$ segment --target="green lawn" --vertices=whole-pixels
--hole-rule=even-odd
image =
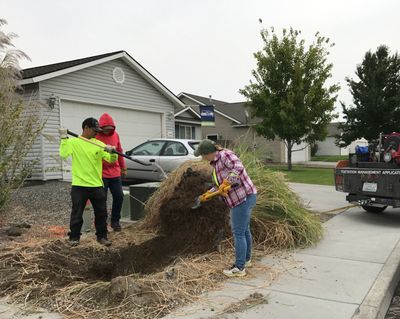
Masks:
[[[311,159],[311,161],[317,161],[332,162],[336,162],[340,160],[344,160],[348,159],[348,156],[346,155],[341,156],[339,155],[334,155],[330,156],[326,155],[327,156],[313,156]]]
[[[286,175],[289,182],[326,185],[334,185],[334,169],[330,168],[311,168],[297,165],[293,167],[292,171],[288,171],[287,166],[277,165],[279,166],[273,165],[267,165],[267,169],[268,168],[275,171],[281,171]]]

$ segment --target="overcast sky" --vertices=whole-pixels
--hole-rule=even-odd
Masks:
[[[301,30],[304,38],[309,43],[316,31],[330,38],[337,45],[331,49],[330,62],[334,63],[333,80],[341,84],[342,89],[339,93],[339,100],[352,101],[344,80],[345,76],[353,76],[356,65],[360,63],[366,51],[375,49],[381,44],[385,44],[394,52],[400,49],[400,0],[334,0],[329,1],[305,0],[246,0],[161,0],[157,1],[117,0],[0,0],[0,17],[9,21],[5,30],[20,35],[13,43],[29,55],[33,61],[24,61],[20,64],[25,68],[90,56],[118,50],[125,50],[177,95],[182,91],[232,102],[245,100],[237,91],[251,80],[251,71],[255,66],[254,52],[262,48],[258,18],[263,20],[263,27],[273,26],[277,29],[292,27]]]

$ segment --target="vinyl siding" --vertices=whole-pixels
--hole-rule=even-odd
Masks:
[[[60,99],[106,106],[147,111],[157,113],[162,115],[162,127],[163,137],[174,137],[175,129],[173,116],[168,116],[169,113],[173,114],[174,106],[159,90],[154,87],[121,59],[115,60],[43,81],[39,83],[40,95],[41,101],[47,101],[49,97],[53,94],[57,99],[55,107],[52,109],[45,105],[42,109],[43,116],[46,120],[46,124],[43,132],[48,138],[42,138],[43,147],[35,144],[35,150],[42,148],[42,164],[45,170],[41,179],[62,179],[61,162],[58,155],[59,149],[59,142],[58,129],[60,126]],[[113,71],[115,67],[119,67],[125,72],[125,80],[123,84],[116,83],[113,79]]]

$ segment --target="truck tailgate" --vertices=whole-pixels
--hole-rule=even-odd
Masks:
[[[372,196],[391,198],[400,198],[400,169],[359,168],[341,167],[335,168],[335,182],[336,190],[346,192],[352,194],[363,195],[371,197]]]

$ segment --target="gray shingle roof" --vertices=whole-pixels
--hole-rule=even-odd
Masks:
[[[246,102],[239,102],[231,103],[221,100],[211,99],[212,104],[216,107],[214,108],[230,117],[235,119],[243,124],[251,124],[259,122],[257,119],[253,119],[249,116],[249,117],[246,116]],[[204,104],[209,105],[210,103],[210,99],[205,97],[183,92],[187,96],[191,97],[196,100]],[[197,106],[193,106],[194,110],[199,113],[199,109]],[[250,116],[250,111],[247,112]]]
[[[27,79],[58,71],[69,68],[75,66],[83,64],[97,60],[120,53],[125,51],[116,51],[114,52],[108,53],[89,57],[78,59],[57,63],[41,66],[29,68],[22,70],[21,73],[23,79]]]

